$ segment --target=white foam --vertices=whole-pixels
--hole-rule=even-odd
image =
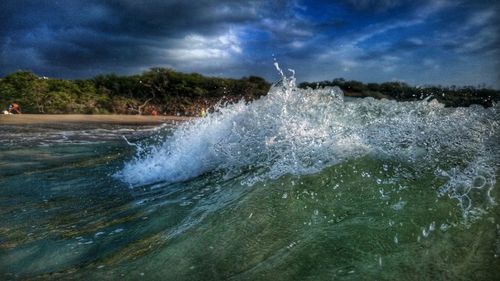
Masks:
[[[244,183],[252,184],[263,179],[272,179],[287,174],[307,174],[314,173],[334,164],[370,153],[384,157],[398,158],[416,165],[442,167],[450,181],[439,191],[441,195],[446,194],[459,200],[465,210],[474,210],[467,206],[466,195],[459,191],[460,186],[482,190],[488,195],[495,184],[496,163],[498,159],[498,135],[499,119],[498,106],[487,109],[477,106],[466,108],[446,108],[436,101],[400,102],[367,98],[344,103],[342,91],[338,87],[313,90],[297,89],[293,75],[273,86],[267,96],[248,104],[243,101],[221,108],[216,112],[180,126],[171,136],[159,144],[141,148],[148,153],[142,153],[126,164],[116,176],[133,186],[160,182],[173,182],[187,180],[210,171],[221,171],[228,175],[240,174],[242,170],[253,170],[245,178]]]

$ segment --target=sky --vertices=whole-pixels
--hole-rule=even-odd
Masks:
[[[414,85],[483,85],[500,89],[500,0],[407,0],[269,1],[252,1],[222,0],[215,1],[149,0],[1,0],[0,5],[0,77],[19,70],[30,70],[41,76],[76,79],[92,77],[99,74],[138,74],[152,67],[166,67],[185,72],[198,72],[206,75],[238,78],[258,74],[271,82],[280,78],[273,64],[275,59],[283,69],[295,69],[298,81],[313,81],[330,80],[340,77],[367,82],[401,81]]]

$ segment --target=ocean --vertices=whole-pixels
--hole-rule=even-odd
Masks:
[[[368,98],[345,100],[339,88],[301,90],[296,87],[294,77],[283,77],[266,96],[251,103],[242,102],[218,108],[204,117],[177,125],[143,126],[53,124],[49,125],[0,125],[3,136],[0,145],[0,279],[5,280],[285,280],[496,280],[500,273],[500,218],[498,177],[500,164],[500,106],[448,108],[431,99],[412,102],[401,102]]]

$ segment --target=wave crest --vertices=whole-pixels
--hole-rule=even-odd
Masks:
[[[221,108],[216,112],[180,126],[163,143],[147,146],[148,153],[143,153],[125,164],[123,169],[115,175],[133,186],[161,181],[168,182],[184,181],[210,171],[221,171],[230,177],[251,170],[244,178],[244,183],[251,184],[264,179],[273,179],[286,174],[308,174],[320,171],[343,160],[370,154],[380,157],[396,158],[410,162],[417,167],[428,168],[446,172],[450,179],[440,192],[459,199],[461,204],[467,205],[466,198],[457,191],[458,185],[453,180],[473,183],[476,175],[467,175],[471,163],[477,163],[493,177],[488,177],[488,186],[494,186],[498,146],[498,133],[499,121],[498,106],[487,109],[477,106],[465,108],[446,108],[435,100],[430,101],[400,102],[367,98],[344,101],[343,93],[338,87],[318,89],[300,89],[295,86],[295,78],[283,76],[282,80],[273,86],[267,96],[248,104],[243,101]]]

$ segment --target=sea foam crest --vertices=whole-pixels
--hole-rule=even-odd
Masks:
[[[283,76],[282,80],[272,87],[268,95],[247,105],[244,100],[220,109],[204,118],[197,119],[180,127],[165,142],[148,148],[149,153],[138,157],[125,165],[122,171],[118,174],[121,179],[133,185],[162,181],[172,182],[185,180],[213,170],[224,170],[231,172],[250,166],[266,170],[266,177],[274,178],[286,173],[310,173],[321,170],[325,165],[337,162],[343,156],[367,150],[355,133],[345,135],[343,126],[332,118],[332,114],[343,102],[342,92],[338,87],[318,90],[300,90],[295,87],[295,78]],[[333,148],[328,154],[323,153],[329,147]]]
[[[426,168],[431,166],[449,178],[448,184],[441,188],[440,193],[458,199],[464,208],[468,208],[467,198],[468,194],[457,190],[461,184],[475,184],[475,189],[480,189],[482,177],[486,178],[486,186],[494,186],[496,169],[498,161],[498,132],[499,122],[498,105],[487,110],[477,105],[466,108],[446,108],[435,100],[428,101],[400,102],[368,98],[344,101],[343,93],[338,87],[318,89],[300,89],[295,86],[295,76],[287,77],[283,75],[281,81],[272,86],[267,96],[248,104],[243,101],[220,108],[215,112],[182,125],[161,143],[147,147],[147,153],[143,153],[124,165],[117,177],[133,186],[163,181],[168,182],[184,181],[210,171],[220,171],[229,176],[247,172],[244,182],[248,185],[260,180],[277,178],[285,174],[311,174],[344,160],[369,154],[401,159]],[[473,169],[478,175],[469,175]],[[472,168],[467,166],[482,163]]]

